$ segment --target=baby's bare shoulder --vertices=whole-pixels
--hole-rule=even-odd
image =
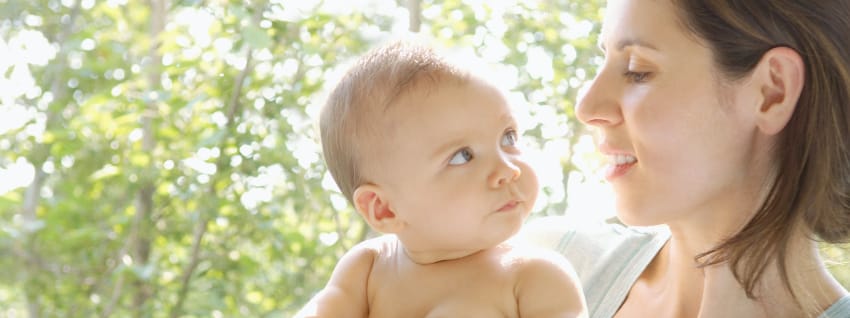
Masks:
[[[559,271],[565,269],[573,272],[573,267],[565,257],[561,254],[549,249],[530,244],[521,244],[513,242],[504,243],[505,251],[502,257],[504,260],[508,261],[519,269],[526,267],[541,267]]]
[[[525,245],[514,245],[508,254],[513,261],[516,281],[515,289],[520,316],[547,317],[587,317],[586,306],[580,282],[576,273],[569,261],[562,255],[551,250],[535,246]]]
[[[578,276],[570,262],[561,254],[551,250],[531,245],[517,244],[513,244],[503,257],[505,264],[511,264],[511,269],[518,284],[528,286],[555,286],[555,290],[565,288],[573,289],[580,284]]]
[[[359,253],[364,253],[369,254],[375,257],[384,257],[395,252],[399,245],[400,244],[396,236],[392,235],[383,235],[365,240],[355,245],[350,251],[355,251]]]

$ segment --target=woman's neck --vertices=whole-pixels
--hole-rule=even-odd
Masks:
[[[799,303],[799,307],[782,280],[777,262],[770,262],[753,292],[757,299],[749,299],[743,287],[739,284],[727,263],[702,267],[695,261],[696,256],[714,246],[719,240],[703,232],[702,236],[696,234],[701,232],[695,230],[686,232],[681,228],[672,227],[670,240],[660,252],[640,278],[644,286],[663,297],[670,305],[667,312],[676,314],[670,316],[711,317],[745,316],[750,317],[815,317],[838,299],[847,293],[828,272],[818,255],[817,245],[801,232],[795,233],[788,248],[786,267],[792,289]]]
[[[648,301],[658,300],[651,305],[655,317],[696,317],[700,307],[700,299],[702,298],[704,278],[703,270],[697,267],[691,252],[691,249],[674,235],[662,248],[637,281],[629,297],[640,295],[641,303]]]

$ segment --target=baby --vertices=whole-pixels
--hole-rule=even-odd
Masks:
[[[518,142],[517,125],[504,97],[495,87],[447,62],[427,47],[399,42],[368,52],[345,76],[331,94],[321,116],[320,127],[325,160],[338,186],[357,211],[375,231],[387,234],[358,244],[339,260],[327,285],[296,316],[303,317],[586,317],[586,308],[578,279],[567,261],[553,252],[512,245],[507,240],[516,234],[533,207],[538,189],[536,174],[522,157]]]

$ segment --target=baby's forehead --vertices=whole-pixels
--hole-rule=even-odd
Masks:
[[[392,86],[386,86],[385,96],[389,96],[384,107],[387,109],[393,108],[399,105],[426,98],[430,95],[442,89],[449,87],[454,87],[463,86],[469,83],[472,79],[468,74],[440,71],[420,71],[413,74],[407,79]]]
[[[514,122],[513,110],[500,90],[487,82],[474,79],[465,79],[459,82],[441,82],[409,92],[397,99],[382,112],[382,122],[380,123],[386,134],[393,135],[415,133],[421,133],[431,131],[427,136],[443,136],[438,131],[447,130],[460,133],[470,130],[464,128],[479,127],[478,130],[498,130],[504,127],[489,127],[495,124],[500,126],[508,122]]]

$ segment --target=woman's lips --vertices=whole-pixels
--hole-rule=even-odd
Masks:
[[[613,164],[613,163],[609,165],[605,172],[605,179],[610,182],[619,177],[625,175],[637,162],[635,161],[619,164]]]
[[[604,171],[605,180],[611,181],[627,173],[631,167],[632,167],[637,163],[637,159],[634,155],[624,152],[616,151],[612,149],[606,149],[605,155],[607,163],[607,167]]]

